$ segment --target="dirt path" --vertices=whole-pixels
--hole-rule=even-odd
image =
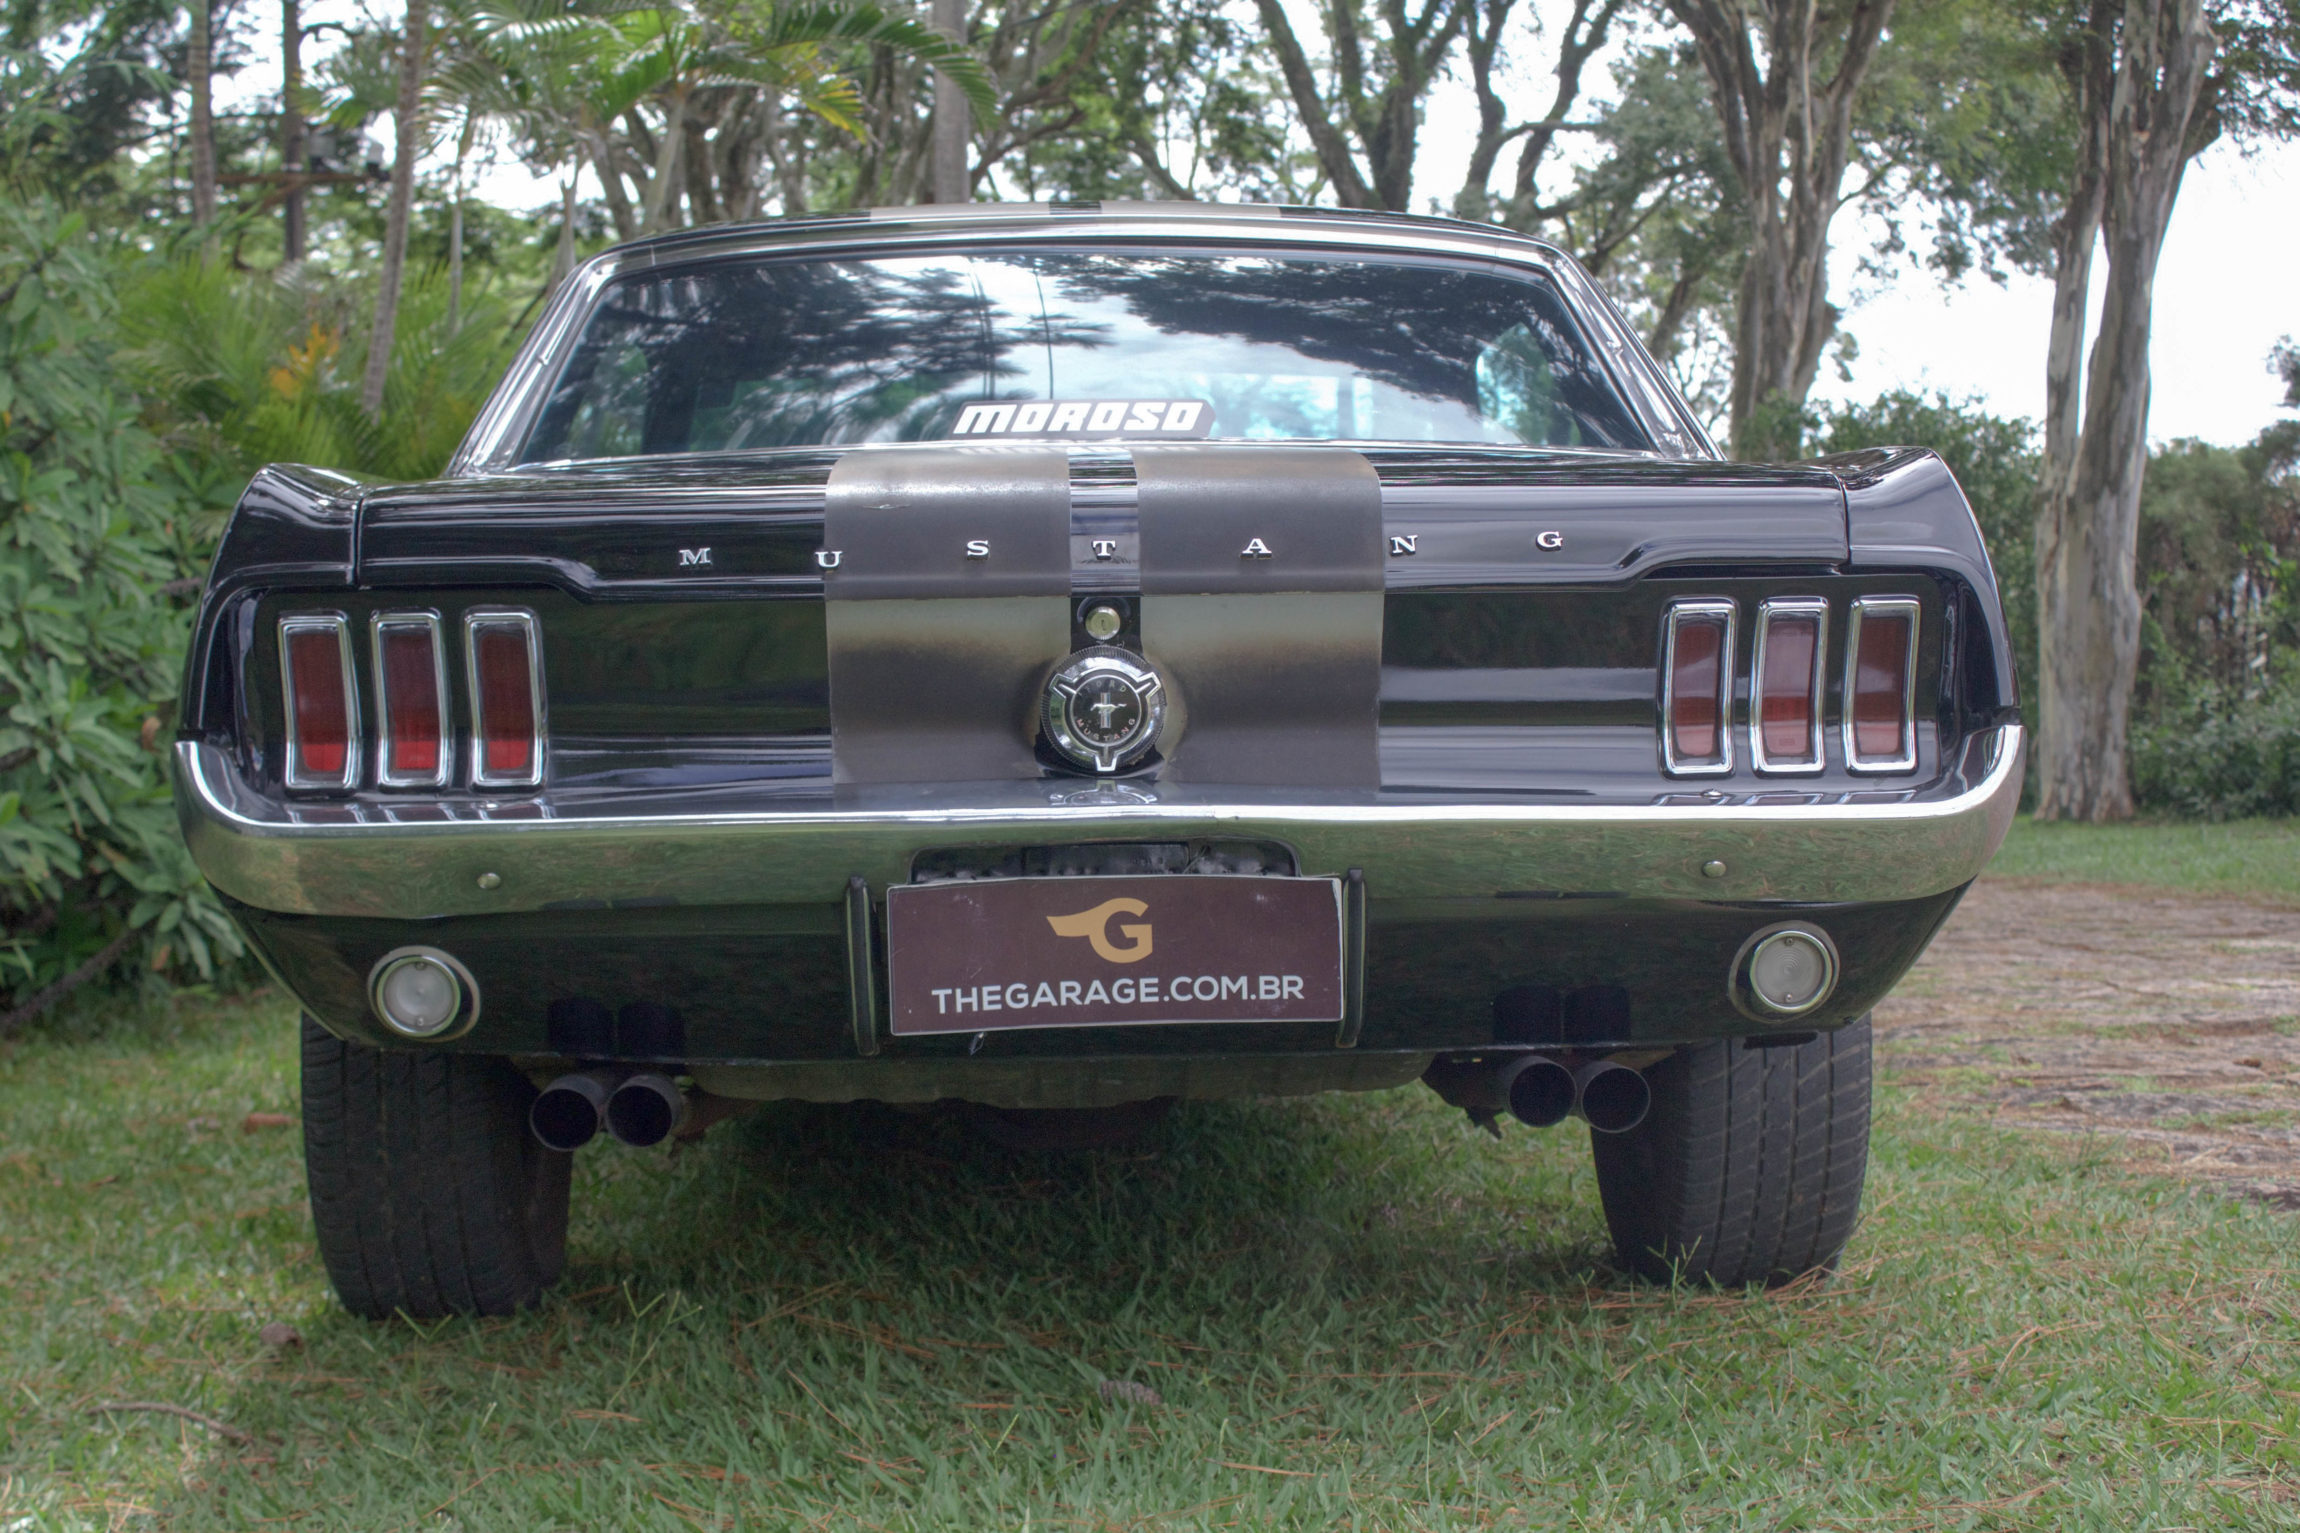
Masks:
[[[2116,1136],[2131,1164],[2219,1182],[2231,1190],[2300,1210],[2300,912],[2160,890],[1986,880],[1970,893],[1920,964],[1876,1014],[1880,1062],[1891,1077],[1988,1110],[2002,1121],[2049,1130]]]

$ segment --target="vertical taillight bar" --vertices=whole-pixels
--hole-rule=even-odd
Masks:
[[[440,787],[449,782],[453,766],[453,732],[449,722],[448,694],[440,618],[431,612],[377,613],[372,622],[372,651],[377,696],[378,782],[385,787]]]
[[[1666,615],[1662,670],[1662,746],[1665,770],[1678,775],[1719,775],[1732,771],[1730,713],[1736,605],[1726,599],[1692,599],[1673,602]]]
[[[1750,723],[1753,763],[1759,772],[1776,774],[1817,773],[1823,769],[1821,708],[1828,605],[1822,598],[1786,597],[1767,600],[1758,611],[1753,662]]]
[[[359,735],[356,725],[356,692],[348,620],[339,613],[285,615],[279,625],[286,739],[284,781],[289,788],[343,791],[357,786],[359,777]]]
[[[1848,767],[1857,772],[1905,772],[1915,768],[1914,685],[1920,608],[1916,599],[1905,597],[1861,597],[1852,602],[1847,643],[1843,732]]]
[[[542,781],[544,696],[538,623],[532,613],[514,609],[479,609],[467,612],[464,618],[466,659],[473,714],[473,783],[478,786],[533,787]]]

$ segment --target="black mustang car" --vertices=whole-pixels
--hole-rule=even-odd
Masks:
[[[572,1151],[600,1132],[643,1146],[757,1100],[964,1102],[1007,1123],[1140,1120],[1163,1101],[1429,1085],[1480,1123],[1586,1121],[1618,1255],[1648,1277],[1774,1282],[1830,1265],[1854,1226],[1869,1134],[1870,1010],[1914,961],[1999,843],[2017,801],[2020,736],[2004,618],[1973,516],[1936,456],[1894,449],[1787,467],[1726,463],[1613,307],[1559,251],[1480,225],[1290,209],[1082,204],[910,209],[681,233],[615,248],[567,281],[439,481],[376,486],[305,466],[262,471],[231,519],[200,613],[174,751],[181,821],[200,866],[302,1006],[306,1151],[318,1244],[342,1300],[360,1314],[500,1313],[534,1301],[561,1269]]]

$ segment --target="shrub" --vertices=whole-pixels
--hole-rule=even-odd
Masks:
[[[1940,392],[1927,396],[1904,390],[1889,392],[1868,405],[1840,405],[1818,421],[1805,449],[1816,456],[1879,446],[1921,446],[1936,450],[1956,477],[1973,508],[1994,567],[2015,650],[2016,671],[2024,680],[2035,676],[2037,647],[2033,528],[2039,459],[2035,429],[2027,419],[1992,416],[1970,400],[1959,402]]]
[[[2279,692],[2249,698],[2208,687],[2198,690],[2179,711],[2136,722],[2130,739],[2129,756],[2136,799],[2142,806],[2183,816],[2215,820],[2300,814],[2300,687],[2287,687]]]
[[[82,217],[49,200],[0,200],[0,909],[8,929],[0,948],[9,993],[0,1035],[65,992],[134,955],[151,974],[208,976],[242,949],[237,932],[192,864],[175,829],[165,765],[190,603],[232,484],[199,456],[171,450],[146,424],[103,339],[115,317],[113,270]]]

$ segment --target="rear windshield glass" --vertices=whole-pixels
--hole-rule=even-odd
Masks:
[[[556,381],[521,456],[525,462],[949,438],[991,422],[1159,420],[1214,439],[1356,440],[1624,448],[1651,446],[1553,289],[1537,276],[1401,262],[1167,253],[951,253],[894,259],[730,261],[622,278],[608,286]],[[1025,409],[1032,402],[1086,402],[1085,411]],[[966,408],[1004,401],[1015,416]]]

